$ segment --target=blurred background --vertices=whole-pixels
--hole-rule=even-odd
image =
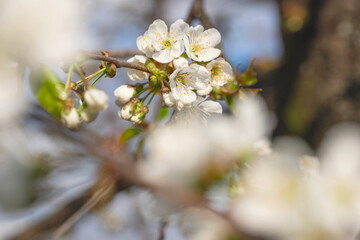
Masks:
[[[336,123],[347,121],[359,122],[360,114],[360,1],[354,0],[204,0],[204,9],[214,27],[222,34],[222,49],[234,70],[244,71],[250,64],[251,59],[256,58],[255,66],[259,82],[254,86],[264,89],[261,93],[271,111],[275,113],[278,123],[272,137],[287,135],[301,137],[313,149],[317,148],[325,132]],[[39,107],[31,92],[27,80],[28,70],[24,67],[18,82],[5,81],[15,76],[1,75],[3,87],[0,94],[1,105],[0,152],[0,239],[11,239],[16,236],[20,239],[28,239],[23,233],[50,214],[66,205],[77,206],[82,203],[79,197],[95,182],[98,163],[96,159],[87,155],[77,141],[91,137],[91,132],[96,132],[104,136],[114,136],[130,124],[117,117],[112,91],[121,84],[128,81],[125,69],[120,69],[116,77],[99,81],[98,88],[108,91],[111,102],[109,109],[100,115],[98,121],[90,124],[80,133],[73,133],[64,128]],[[180,18],[186,19],[192,6],[192,0],[134,0],[130,1],[120,0],[73,0],[74,4],[67,9],[61,9],[47,15],[50,25],[44,27],[40,35],[53,35],[55,40],[62,37],[75,49],[100,50],[136,49],[136,38],[144,33],[153,20],[161,18],[169,25]],[[150,222],[148,229],[137,229],[140,217],[131,194],[120,193],[115,196],[105,210],[87,215],[65,239],[155,239],[156,229]],[[35,51],[31,44],[15,41],[37,34],[34,30],[24,37],[18,32],[16,21],[21,21],[20,26],[27,21],[31,22],[33,15],[29,14],[28,19],[14,19],[17,13],[21,14],[32,7],[21,0],[16,8],[6,0],[1,3],[0,22],[4,25],[10,24],[11,28],[0,28],[4,34],[15,38],[0,38],[0,50],[16,48],[14,61],[28,64],[29,60],[17,45],[30,49],[29,56],[44,56],[40,50],[45,42]],[[35,239],[46,239],[42,232],[51,230],[57,226],[56,221],[50,220],[47,224],[31,230],[39,234]],[[66,76],[57,59],[49,65],[65,80]],[[169,227],[169,239],[183,239],[175,228]],[[64,28],[58,29],[57,19],[73,19]],[[72,32],[68,32],[74,39],[66,37],[60,32],[75,27]],[[88,66],[89,71],[98,67],[99,61]],[[43,27],[40,20],[33,22],[33,26]],[[51,42],[52,49],[57,47],[56,42]],[[195,20],[193,25],[201,23]]]

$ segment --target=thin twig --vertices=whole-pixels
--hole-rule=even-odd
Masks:
[[[67,220],[54,232],[53,237],[56,239],[60,238],[63,234],[67,232],[77,221],[89,211],[106,195],[110,188],[106,188],[108,189],[103,189],[101,192],[100,190],[93,195],[84,205]]]
[[[91,53],[86,53],[85,51],[85,54],[89,60],[90,59],[104,61],[112,63],[114,63],[118,69],[122,67],[134,69],[139,70],[145,72],[149,72],[149,70],[144,66],[139,64],[131,63],[112,57],[108,57],[97,54]]]
[[[137,55],[145,55],[140,50],[134,49],[124,49],[120,50],[110,50],[108,51],[111,57],[120,58],[131,57]],[[98,51],[94,51],[96,52],[92,52],[92,53],[100,55]]]

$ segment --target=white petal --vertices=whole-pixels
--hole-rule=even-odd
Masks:
[[[167,32],[168,30],[166,23],[162,20],[158,19],[156,20],[149,26],[149,30],[147,31],[151,32],[158,33],[162,34],[163,32]]]
[[[191,39],[191,36],[194,36],[195,39],[196,35],[200,36],[198,35],[200,34],[204,31],[204,27],[201,25],[196,25],[198,26],[188,28],[186,31],[186,33]]]
[[[197,42],[201,45],[208,45],[209,48],[214,47],[218,45],[221,41],[221,36],[217,29],[212,28],[210,29],[209,29],[200,34],[197,40]]]
[[[209,100],[208,100],[199,104],[199,107],[205,111],[212,114],[222,114],[222,106],[217,102]]]
[[[170,53],[171,53],[169,48],[162,50],[153,54],[153,58],[157,61],[161,63],[167,63],[173,60],[175,58],[173,57],[172,57]]]
[[[139,81],[145,79],[147,79],[149,76],[149,74],[145,72],[129,68],[127,73],[129,77],[132,81]],[[135,55],[135,56],[127,60],[127,62],[141,64],[139,65],[144,65],[147,59],[148,58],[142,55]]]
[[[181,19],[178,20],[170,26],[170,35],[173,36],[174,36],[174,38],[182,37],[180,35],[188,30],[189,26],[188,24]]]
[[[173,64],[175,68],[186,67],[188,67],[189,66],[188,61],[188,60],[182,57],[178,57],[180,58],[177,58],[173,60]]]
[[[211,85],[208,85],[208,87],[204,89],[198,90],[197,89],[197,94],[201,96],[205,96],[210,94],[212,90],[212,89]]]
[[[180,56],[184,51],[184,46],[182,41],[178,41],[172,46],[171,51],[171,56],[174,58],[180,57]]]
[[[216,58],[221,54],[221,50],[214,48],[209,48],[205,49],[202,49],[200,54],[198,54],[198,57],[200,60],[205,62],[210,61]]]

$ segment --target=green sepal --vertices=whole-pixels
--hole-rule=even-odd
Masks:
[[[255,59],[253,59],[250,64],[249,68],[248,69],[244,74],[240,74],[240,78],[239,76],[238,80],[242,86],[251,86],[257,83],[258,81],[256,74],[253,69],[254,67]]]
[[[32,91],[41,106],[58,120],[62,119],[61,118],[61,114],[65,107],[65,101],[64,96],[66,96],[65,92],[65,88],[64,84],[60,81],[59,77],[48,67],[44,67],[36,70],[32,69],[30,75],[29,80]]]

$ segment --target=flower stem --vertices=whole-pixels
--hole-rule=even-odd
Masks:
[[[156,90],[152,92],[154,93],[153,94],[150,99],[147,105],[149,108],[149,106],[153,99],[156,94]]]
[[[93,83],[90,84],[93,85],[94,85],[99,79],[105,75],[105,72],[102,72],[93,82]]]
[[[99,74],[105,71],[107,69],[103,68],[98,71],[86,77],[87,81],[89,81]]]
[[[149,89],[149,87],[147,87],[143,89],[134,96],[137,97],[141,95],[143,93]]]
[[[65,89],[67,92],[67,97],[70,97],[71,93],[71,77],[74,67],[73,63],[69,68],[67,79],[65,87]]]

